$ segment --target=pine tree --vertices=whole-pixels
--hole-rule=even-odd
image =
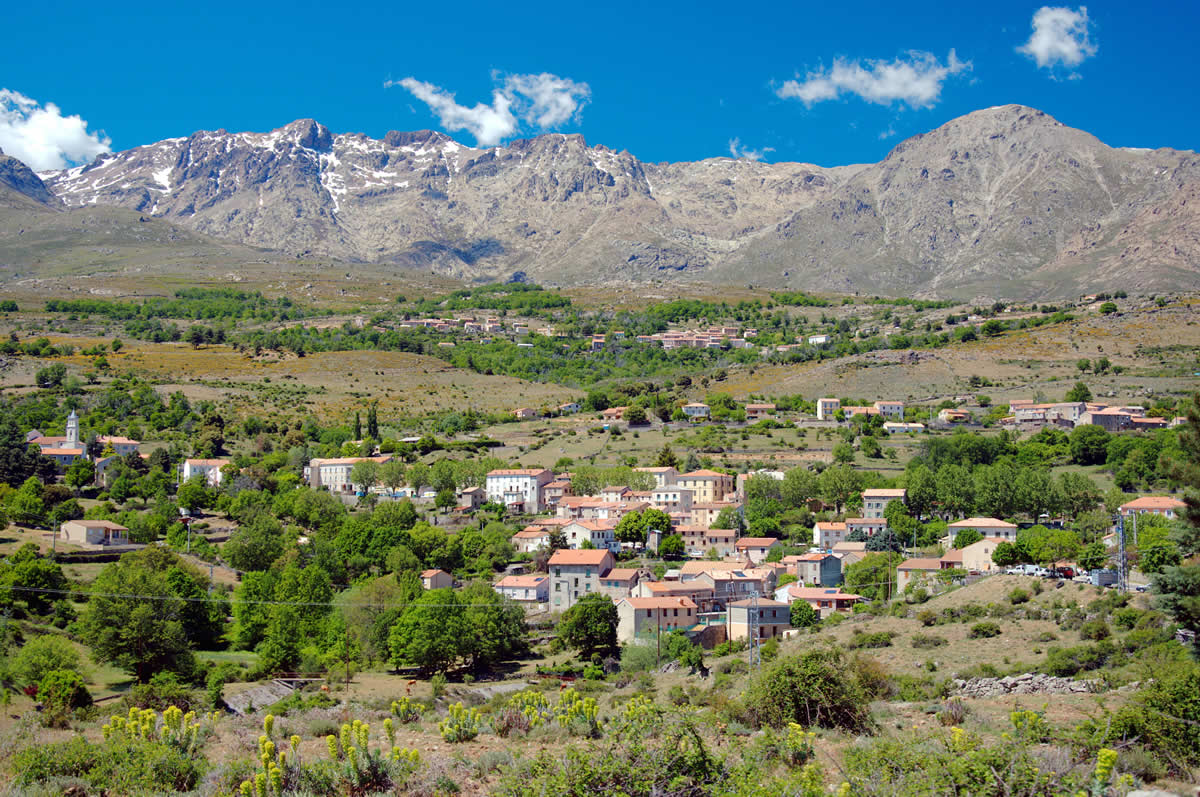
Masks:
[[[370,438],[374,440],[379,440],[379,429],[377,417],[377,402],[372,402],[368,408],[367,423],[367,433]]]

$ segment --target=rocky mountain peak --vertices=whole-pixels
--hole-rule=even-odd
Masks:
[[[331,151],[333,144],[333,137],[328,128],[312,119],[299,119],[273,132],[281,134],[301,147],[321,152]]]
[[[88,166],[43,175],[45,186],[70,206],[117,205],[165,218],[212,236],[296,254],[415,266],[462,278],[506,277],[518,269],[533,279],[558,283],[630,281],[680,271],[718,281],[813,289],[930,295],[1060,296],[1117,286],[1168,289],[1184,274],[1200,274],[1194,247],[1180,243],[1197,238],[1197,216],[1171,210],[1200,191],[1200,157],[1161,149],[1150,155],[1114,149],[1032,107],[1008,105],[977,111],[902,142],[880,163],[828,168],[796,163],[755,163],[720,157],[693,163],[644,164],[628,152],[588,144],[582,135],[545,134],[490,148],[468,147],[437,131],[391,131],[380,141],[361,134],[335,135],[313,119],[300,119],[270,133],[205,132],[112,154]],[[1072,275],[1069,280],[1053,279],[1056,269]]]

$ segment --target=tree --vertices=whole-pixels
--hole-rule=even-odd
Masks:
[[[284,545],[283,529],[278,522],[268,514],[263,513],[254,517],[249,523],[241,525],[231,534],[229,539],[221,548],[222,554],[233,568],[244,571],[256,571],[267,570],[276,559],[283,553]]]
[[[1103,464],[1107,457],[1107,448],[1111,435],[1102,427],[1092,424],[1082,424],[1074,428],[1069,437],[1069,447],[1072,460],[1077,465],[1090,465]]]
[[[932,471],[923,464],[918,463],[908,470],[906,478],[906,503],[916,517],[928,514],[932,509],[937,499],[937,492],[936,479]]]
[[[189,641],[182,619],[186,602],[172,593],[165,569],[156,569],[152,562],[156,557],[152,547],[142,552],[126,554],[116,562],[106,566],[96,578],[87,606],[79,621],[80,636],[90,646],[96,661],[111,663],[131,671],[140,683],[146,683],[154,673],[166,670],[187,673],[193,668]]]
[[[95,477],[95,465],[89,460],[80,456],[68,466],[63,479],[64,483],[73,488],[77,495],[82,488],[90,485]]]
[[[634,511],[624,515],[614,529],[614,536],[619,542],[641,545],[645,544],[647,536],[646,526],[642,518],[642,513]]]
[[[826,468],[820,475],[818,480],[823,498],[834,503],[836,513],[840,514],[844,505],[854,496],[861,492],[862,486],[862,475],[845,465]]]
[[[1076,558],[1076,561],[1080,568],[1089,571],[1103,568],[1107,565],[1109,557],[1109,551],[1102,542],[1092,542],[1085,546]]]
[[[802,600],[796,600],[791,604],[790,611],[790,623],[793,627],[800,628],[805,628],[817,625],[820,621],[819,613],[806,601]]]
[[[616,629],[618,621],[617,607],[608,596],[598,593],[591,593],[584,596],[566,611],[558,625],[556,631],[559,637],[565,644],[578,650],[582,658],[590,658],[593,654],[608,655],[616,651],[617,645]]]
[[[962,549],[983,539],[983,535],[976,529],[962,529],[956,535],[953,542],[953,549]]]
[[[641,520],[646,533],[652,530],[659,531],[663,539],[673,533],[673,525],[671,517],[665,512],[658,509],[650,508],[645,510],[641,514]]]
[[[453,589],[444,588],[427,592],[414,601],[390,629],[389,638],[392,665],[396,667],[407,665],[417,666],[424,676],[439,672],[443,672],[457,662],[462,654],[468,630],[463,602]]]
[[[405,484],[405,465],[400,459],[393,459],[384,463],[379,467],[378,476],[378,481],[393,493]]]
[[[846,567],[844,574],[845,590],[871,600],[889,600],[895,591],[896,581],[896,568],[903,558],[899,553],[868,553],[861,560]]]
[[[669,467],[678,469],[679,465],[679,460],[668,443],[664,443],[663,448],[659,451],[654,463],[655,467]]]
[[[520,605],[508,598],[498,596],[491,584],[479,579],[462,590],[461,596],[465,606],[465,620],[468,637],[463,653],[470,659],[470,665],[475,669],[488,667],[522,654],[527,650],[525,612]]]
[[[55,363],[37,371],[35,375],[35,382],[39,388],[46,389],[56,388],[61,386],[66,376],[66,367],[61,363]]]
[[[351,483],[364,492],[368,492],[379,482],[379,465],[372,459],[362,459],[352,466],[349,477]]]
[[[903,553],[905,546],[904,542],[894,528],[888,526],[868,538],[866,542],[866,551],[873,552],[892,552]]]
[[[849,465],[853,463],[855,458],[854,448],[848,443],[844,442],[840,442],[833,446],[832,454],[834,462],[839,465]]]
[[[368,406],[367,425],[367,434],[370,439],[376,440],[380,440],[377,413],[378,403],[374,401]]]
[[[1015,545],[1006,541],[997,544],[992,556],[993,563],[1000,567],[1010,567],[1020,563],[1020,556]]]
[[[817,497],[819,491],[817,474],[801,466],[787,470],[779,489],[781,501],[788,507],[799,507],[805,505],[810,500]]]
[[[1092,393],[1085,383],[1078,381],[1066,394],[1065,401],[1070,402],[1087,402],[1092,400]]]
[[[685,545],[682,537],[678,534],[670,534],[662,539],[659,546],[658,553],[665,559],[678,559],[683,557],[685,552]]]
[[[970,511],[974,504],[974,483],[968,470],[961,465],[949,464],[941,467],[937,472],[936,478],[938,497],[944,514],[948,517],[963,517]]]

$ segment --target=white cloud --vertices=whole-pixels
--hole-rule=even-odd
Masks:
[[[590,100],[591,93],[589,85],[546,73],[535,75],[512,75],[505,80],[505,90],[521,109],[521,119],[542,129],[556,128],[572,120],[578,121],[584,105]]]
[[[385,86],[400,85],[429,106],[430,110],[438,117],[443,127],[450,131],[466,130],[473,135],[480,146],[493,146],[514,133],[517,127],[517,119],[510,110],[511,100],[499,90],[493,91],[493,100],[491,106],[478,103],[471,108],[456,104],[453,94],[431,84],[409,77],[398,81],[388,81]]]
[[[776,150],[771,147],[766,147],[756,150],[742,145],[740,138],[736,137],[729,141],[729,151],[732,158],[753,161],[760,161],[764,159],[768,153],[772,153]]]
[[[816,103],[839,98],[843,94],[853,94],[869,102],[884,105],[901,102],[913,108],[930,108],[939,101],[943,83],[951,76],[972,69],[972,62],[959,60],[952,48],[944,65],[930,52],[912,51],[905,57],[889,61],[836,59],[831,69],[808,72],[804,80],[787,80],[776,91],[777,96],[786,99],[799,99],[810,107]]]
[[[585,83],[580,83],[548,73],[506,76],[502,85],[494,89],[490,106],[480,103],[470,108],[456,103],[454,94],[434,85],[408,77],[398,81],[387,81],[384,87],[401,86],[427,105],[447,131],[466,130],[475,137],[479,146],[494,146],[517,133],[524,122],[530,129],[543,130],[556,128],[571,121],[578,121],[583,108],[591,98],[591,88]],[[493,79],[498,80],[498,74],[493,73]]]
[[[101,133],[88,133],[87,122],[77,115],[64,117],[56,104],[47,103],[43,106],[37,101],[18,92],[0,88],[0,149],[23,162],[35,171],[62,169],[74,164],[89,162],[99,155],[111,151],[111,140]]]
[[[1089,22],[1086,5],[1075,10],[1065,7],[1052,7],[1044,6],[1035,13],[1032,19],[1033,32],[1029,40],[1016,50],[1035,60],[1039,68],[1051,68],[1057,64],[1069,67],[1078,66],[1087,58],[1096,54],[1099,48],[1089,39]]]

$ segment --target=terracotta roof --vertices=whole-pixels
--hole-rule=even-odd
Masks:
[[[696,609],[697,605],[690,599],[686,597],[669,597],[635,598],[623,598],[617,603],[624,602],[630,604],[633,609],[662,609],[685,608]]]
[[[779,539],[767,537],[742,537],[736,541],[735,547],[739,549],[746,548],[768,548],[779,543]]]
[[[823,598],[847,600],[848,599],[859,600],[861,596],[849,593],[842,593],[838,588],[806,587],[796,584],[788,585],[787,593],[791,598],[808,600]]]
[[[601,565],[612,556],[607,550],[599,549],[561,549],[554,552],[549,561],[549,565]]]
[[[632,580],[639,572],[637,568],[613,568],[603,577],[607,580],[620,580],[625,581]]]
[[[972,517],[964,520],[949,524],[947,528],[953,529],[980,528],[978,527],[991,528],[1008,528],[1015,529],[1017,525],[993,518]]]
[[[545,530],[529,529],[525,529],[514,534],[512,538],[533,539],[544,538],[549,536],[549,532]]]
[[[1185,502],[1168,496],[1144,496],[1128,502],[1120,506],[1120,510],[1145,510],[1168,509],[1181,509],[1186,506]]]
[[[941,560],[937,558],[913,558],[904,561],[898,565],[898,570],[941,570]]]
[[[525,575],[521,576],[514,575],[507,576],[496,583],[495,587],[505,587],[520,588],[537,587],[548,580],[548,576],[544,575]]]
[[[102,528],[121,531],[128,531],[127,527],[108,520],[84,519],[78,519],[66,522],[77,524],[87,528]]]

